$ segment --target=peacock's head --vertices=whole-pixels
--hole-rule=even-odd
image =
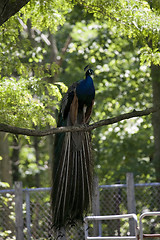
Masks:
[[[84,69],[86,72],[86,76],[87,76],[90,75],[88,76],[94,75],[94,71],[88,67],[90,66],[88,64]]]
[[[90,75],[94,75],[94,71],[92,69],[88,69],[86,72],[86,76],[88,75],[92,76]]]

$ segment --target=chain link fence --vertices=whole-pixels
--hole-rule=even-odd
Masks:
[[[0,240],[5,240],[3,239],[11,240],[16,239],[16,235],[17,229],[22,230],[23,238],[29,240],[37,240],[56,239],[52,230],[50,203],[50,188],[40,188],[36,189],[22,189],[23,194],[22,197],[23,206],[22,219],[16,209],[16,205],[19,204],[19,197],[15,197],[15,190],[0,190]],[[114,185],[108,185],[98,186],[98,199],[97,197],[95,206],[100,208],[98,210],[100,215],[113,215],[126,214],[128,213],[127,206],[127,186],[124,184],[118,184]],[[136,211],[138,218],[142,212],[149,211],[160,211],[160,183],[151,183],[149,184],[135,184],[134,186],[135,193]],[[124,236],[129,235],[129,223],[125,220],[121,219],[119,220],[115,220],[103,221],[103,224],[99,222],[99,230],[102,236],[118,236],[116,235]],[[144,220],[144,232],[153,233],[160,233],[160,217],[149,217]],[[67,232],[67,240],[84,240],[84,231],[83,226],[79,226],[69,228]],[[89,229],[91,236],[94,231],[94,224],[91,222]],[[93,209],[94,215],[96,211]]]
[[[117,185],[103,186],[99,186],[100,194],[100,215],[115,215],[126,214],[128,213],[127,202],[127,186],[124,184],[115,184]],[[160,211],[160,183],[152,183],[148,184],[144,183],[145,184],[135,184],[135,189],[134,187],[135,192],[136,212],[138,219],[143,212],[147,212]],[[117,220],[103,221],[102,232],[102,236],[125,236],[129,235],[129,222],[121,219]],[[152,216],[144,219],[144,232],[149,233],[155,234],[156,233],[160,233],[160,216]]]

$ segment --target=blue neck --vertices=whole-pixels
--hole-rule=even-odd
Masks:
[[[76,89],[76,94],[79,100],[79,101],[86,102],[86,101],[88,102],[84,104],[86,104],[90,102],[94,97],[95,93],[94,84],[93,86],[93,81],[90,75],[86,75],[86,78],[85,79],[80,81]]]

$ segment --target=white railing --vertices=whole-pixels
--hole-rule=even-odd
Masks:
[[[160,234],[156,233],[158,234],[143,234],[143,223],[142,221],[144,217],[153,216],[160,216],[160,212],[147,212],[143,213],[140,217],[139,222],[140,238],[142,240],[145,238],[150,238],[148,237],[153,238],[153,237],[156,238],[160,238]]]
[[[85,240],[122,240],[129,239],[142,240],[145,238],[159,238],[160,240],[160,233],[154,234],[143,234],[143,223],[142,221],[144,217],[156,216],[160,216],[160,211],[158,212],[146,212],[142,214],[141,215],[139,221],[139,229],[138,227],[137,218],[136,214],[131,214],[117,215],[99,216],[89,216],[85,217],[84,222]],[[88,236],[88,229],[89,229],[88,225],[88,221],[97,221],[108,220],[123,219],[121,218],[133,219],[134,221],[134,229],[135,235],[133,236],[103,236],[105,237],[99,236]]]
[[[84,219],[85,223],[84,225],[85,231],[85,240],[103,240],[103,239],[107,240],[111,240],[115,239],[120,240],[131,239],[138,240],[137,225],[137,218],[136,214],[125,214],[121,215],[117,215],[101,216],[89,216]],[[131,217],[134,221],[134,224],[135,236],[116,236],[110,237],[112,236],[105,237],[99,236],[93,237],[89,237],[88,234],[88,221],[93,221],[97,220],[98,221],[104,220],[108,220],[123,219],[121,218],[125,218],[130,219]]]

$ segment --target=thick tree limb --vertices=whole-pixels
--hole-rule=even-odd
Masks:
[[[160,111],[160,105],[156,107],[154,107],[148,108],[144,110],[140,111],[133,110],[132,112],[127,113],[111,118],[99,121],[89,125],[90,126],[74,126],[54,128],[46,130],[38,130],[21,128],[8,125],[4,124],[0,124],[0,131],[9,133],[16,134],[31,136],[35,136],[40,137],[54,134],[64,132],[83,131],[90,131],[99,127],[100,127],[116,123],[126,119],[130,119],[131,118],[145,116],[158,111],[159,109]]]
[[[23,6],[27,4],[30,0],[16,0],[12,1],[8,0],[2,0],[4,1],[0,1],[0,26],[5,22],[12,16],[18,12]]]

